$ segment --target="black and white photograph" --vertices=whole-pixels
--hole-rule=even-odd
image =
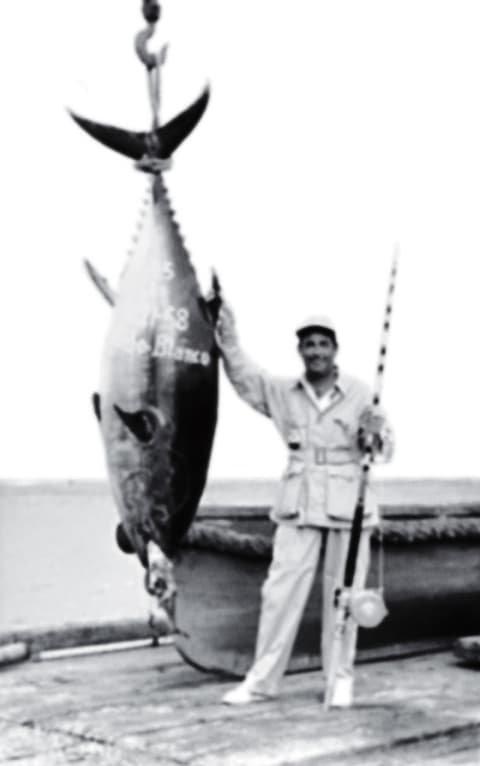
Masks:
[[[0,7],[2,122],[0,146],[0,340],[2,352],[0,452],[0,764],[7,766],[410,766],[476,766],[480,761],[480,354],[480,5],[474,0],[190,0],[4,0]]]

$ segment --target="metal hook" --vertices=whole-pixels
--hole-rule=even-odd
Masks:
[[[156,54],[149,52],[147,48],[147,42],[153,35],[155,31],[155,24],[149,24],[146,29],[139,31],[135,37],[135,48],[137,55],[148,70],[148,72],[164,64],[166,59],[167,45],[163,45],[159,52]]]

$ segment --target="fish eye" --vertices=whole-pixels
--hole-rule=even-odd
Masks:
[[[131,413],[126,412],[116,405],[114,406],[115,411],[123,423],[136,438],[139,441],[143,444],[147,444],[153,441],[160,427],[160,422],[156,415],[151,411],[147,409],[142,410]]]

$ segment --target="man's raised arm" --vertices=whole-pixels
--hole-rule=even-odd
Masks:
[[[223,302],[220,311],[216,329],[216,339],[220,349],[226,374],[239,396],[256,410],[269,417],[271,416],[269,390],[271,386],[271,377],[253,362],[248,357],[240,346],[234,314],[230,306]]]

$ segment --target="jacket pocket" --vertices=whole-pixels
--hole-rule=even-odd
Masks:
[[[333,417],[333,423],[337,431],[338,435],[344,438],[345,442],[350,445],[354,441],[354,436],[352,426],[350,422],[345,419],[338,417]]]
[[[287,468],[281,480],[279,489],[277,493],[273,508],[273,515],[279,519],[297,518],[301,509],[304,474],[304,470],[303,461],[291,459]]]
[[[357,503],[360,480],[360,470],[358,466],[354,465],[343,465],[339,466],[329,466],[327,473],[327,514],[330,518],[342,521],[352,521]],[[367,518],[374,512],[375,506],[374,499],[368,489],[365,504],[364,517]]]

